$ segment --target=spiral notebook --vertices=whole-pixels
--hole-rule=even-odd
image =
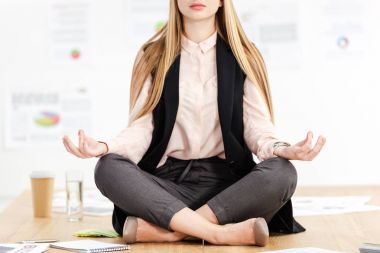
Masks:
[[[118,244],[102,242],[94,240],[74,240],[76,241],[71,241],[52,243],[51,242],[50,247],[60,249],[66,250],[83,253],[91,253],[104,252],[119,251],[126,250],[130,249],[130,245],[124,244]]]

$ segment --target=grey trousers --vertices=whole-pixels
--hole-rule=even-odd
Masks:
[[[101,157],[97,163],[94,176],[96,185],[102,194],[114,203],[114,210],[112,220],[113,226],[118,233],[122,234],[123,225],[127,216],[136,216],[162,227],[170,229],[169,225],[174,214],[186,207],[195,210],[203,205],[207,204],[217,217],[219,224],[236,223],[250,218],[261,217],[265,218],[268,223],[276,213],[291,197],[295,190],[297,182],[297,173],[292,163],[284,158],[276,157],[268,159],[258,164],[247,174],[243,176],[238,176],[225,160],[217,157],[192,160],[181,160],[169,157],[164,165],[158,168],[151,174],[139,168],[137,164],[126,158],[112,153]]]

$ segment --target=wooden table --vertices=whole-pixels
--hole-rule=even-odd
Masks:
[[[203,247],[201,243],[197,242],[157,243],[143,243],[133,244],[130,252],[195,252],[219,252],[260,252],[270,250],[299,247],[316,247],[347,252],[359,252],[358,247],[364,242],[380,243],[380,211],[334,215],[303,217],[296,219],[306,227],[307,231],[299,234],[278,236],[271,237],[269,245],[265,249],[252,246],[216,246],[207,244]],[[66,221],[64,214],[54,213],[52,218],[33,218],[30,192],[27,191],[16,199],[0,215],[0,243],[15,242],[27,239],[36,239],[49,238],[63,240],[74,240],[79,238],[72,236],[73,232],[81,229],[94,228],[112,229],[111,217],[95,217],[85,216],[83,221],[74,223]],[[352,186],[354,187],[309,187],[299,188],[296,193],[297,196],[320,196],[369,195],[373,196],[371,204],[380,205],[380,186],[371,187]],[[106,238],[98,240],[118,243],[122,243],[121,238]],[[49,249],[49,253],[61,251],[57,249]]]

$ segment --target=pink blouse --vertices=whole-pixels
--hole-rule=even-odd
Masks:
[[[211,36],[199,43],[195,43],[183,35],[181,41],[182,45],[180,63],[179,88],[179,105],[175,124],[166,150],[157,167],[164,164],[168,156],[187,160],[217,156],[225,158],[221,128],[218,115],[217,93],[216,46],[217,30]],[[260,161],[273,157],[273,145],[278,139],[268,111],[261,95],[252,81],[246,78],[244,85],[243,107],[244,137],[249,149],[257,156]],[[115,137],[106,141],[109,149],[108,153],[116,153],[128,158],[137,164],[148,149],[152,137],[153,125],[152,112],[132,122]],[[150,75],[145,82],[143,88],[131,113],[130,118],[134,116],[142,107],[146,101],[152,80]]]

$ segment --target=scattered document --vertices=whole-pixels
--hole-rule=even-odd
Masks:
[[[49,244],[47,243],[41,243],[37,244],[0,244],[0,253],[39,253],[47,251],[49,247]]]
[[[5,90],[5,121],[4,125],[5,135],[5,146],[8,148],[35,148],[39,147],[44,148],[62,148],[62,136],[65,134],[77,134],[78,129],[86,129],[90,132],[92,128],[93,110],[93,104],[91,90],[84,85],[76,85],[72,86],[68,83],[62,82],[57,82],[46,87],[37,83],[23,84],[10,87]]]
[[[145,0],[143,1],[124,1],[124,16],[126,19],[125,23],[127,26],[125,29],[127,38],[128,38],[127,42],[133,45],[140,45],[147,40],[156,32],[166,24],[168,17],[169,1]]]
[[[360,246],[359,251],[360,249],[360,253],[380,253],[380,244],[366,243],[364,243],[364,244]]]
[[[95,23],[95,15],[94,1],[86,0],[53,0],[47,2],[50,4],[49,13],[49,29],[48,31],[50,60],[52,64],[71,64],[77,66],[80,64],[91,64],[93,60],[94,48],[93,31],[93,27]]]
[[[241,0],[236,2],[236,8],[243,27],[250,40],[255,42],[264,57],[269,69],[280,69],[299,68],[301,61],[300,27],[299,18],[300,1],[290,0],[285,0],[281,1],[275,0],[254,1],[250,0]]]
[[[113,203],[108,199],[102,195],[99,191],[95,189],[89,190],[84,190],[83,195],[84,215],[103,216],[107,216],[112,215],[113,209]],[[66,212],[66,191],[62,191],[54,194],[53,201],[53,211],[58,212]]]
[[[365,57],[368,51],[367,41],[369,40],[370,29],[367,28],[368,24],[366,18],[369,12],[370,5],[366,4],[361,0],[352,0],[336,1],[324,0],[319,3],[315,10],[324,21],[316,20],[320,22],[319,28],[322,29],[317,33],[321,34],[320,39],[320,44],[322,50],[325,51],[325,57],[330,62],[338,61],[347,64],[356,64],[357,62],[365,60]]]
[[[309,248],[295,248],[282,250],[272,251],[264,251],[267,253],[343,253],[341,252],[328,250],[317,248],[307,247]]]
[[[380,206],[369,205],[367,204],[370,200],[371,196],[339,196],[335,197],[296,197],[292,198],[293,205],[294,209],[294,216],[310,216],[319,215],[340,214],[345,213],[358,212],[373,211],[380,210]]]

